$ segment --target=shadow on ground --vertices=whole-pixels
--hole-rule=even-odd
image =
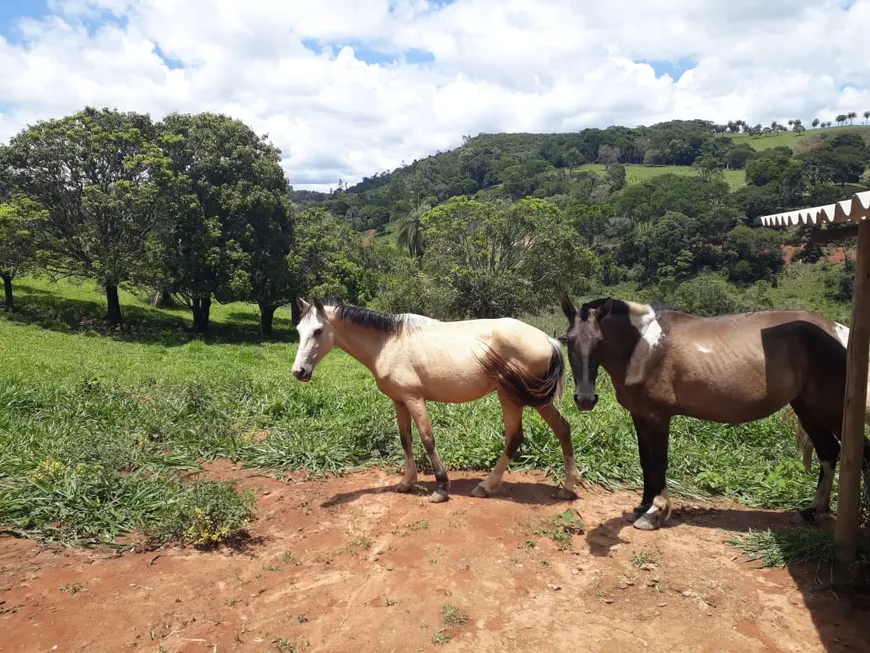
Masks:
[[[260,333],[257,314],[234,311],[228,314],[229,322],[211,320],[207,334],[198,334],[193,330],[191,317],[183,317],[173,313],[185,307],[175,307],[173,312],[161,310],[134,303],[122,303],[123,325],[113,326],[105,320],[106,305],[104,300],[87,300],[64,297],[26,284],[16,284],[16,313],[1,313],[10,321],[28,324],[61,333],[88,333],[124,341],[163,345],[168,347],[183,345],[193,340],[199,340],[207,344],[258,344],[270,342],[297,342],[297,334],[291,323],[280,314],[276,314],[273,334],[266,336]]]

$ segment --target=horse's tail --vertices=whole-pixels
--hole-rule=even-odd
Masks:
[[[552,349],[548,369],[543,377],[532,376],[521,371],[512,363],[500,355],[492,348],[484,344],[485,349],[483,355],[478,355],[475,351],[475,356],[488,374],[497,380],[499,387],[511,397],[520,406],[542,406],[548,404],[556,397],[562,397],[565,364],[561,343],[551,338],[550,339]]]
[[[799,420],[795,420],[796,422],[795,435],[796,443],[804,468],[807,473],[811,472],[812,458],[815,449],[813,444],[808,435],[802,426]]]

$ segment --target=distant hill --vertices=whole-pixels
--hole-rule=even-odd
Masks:
[[[857,133],[870,144],[870,126],[862,125],[806,129],[802,132],[767,130],[763,133],[730,133],[736,129],[747,129],[744,124],[724,126],[701,120],[668,121],[649,126],[595,128],[569,133],[485,133],[463,138],[462,146],[417,160],[405,166],[364,178],[361,182],[326,193],[294,191],[293,200],[303,206],[322,205],[360,230],[376,229],[381,234],[387,225],[422,208],[434,206],[455,195],[476,195],[484,199],[499,197],[514,199],[529,196],[549,198],[562,205],[599,203],[615,186],[638,184],[663,174],[692,175],[722,174],[732,191],[745,185],[745,165],[759,152],[783,145],[798,153],[843,133]]]

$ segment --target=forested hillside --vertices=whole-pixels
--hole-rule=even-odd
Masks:
[[[756,218],[766,213],[837,200],[868,186],[870,127],[818,124],[808,131],[798,119],[764,128],[737,121],[721,126],[702,120],[676,121],[634,128],[614,127],[559,134],[482,134],[464,139],[462,146],[325,193],[292,190],[280,164],[280,151],[241,122],[218,114],[172,115],[157,123],[146,115],[88,108],[76,115],[31,125],[0,149],[0,273],[5,283],[7,309],[15,308],[13,280],[25,274],[90,279],[105,293],[109,325],[122,323],[117,289],[126,287],[167,305],[178,301],[190,308],[196,332],[208,331],[211,302],[245,301],[259,305],[262,331],[269,333],[275,311],[302,296],[338,295],[347,301],[396,312],[412,311],[441,318],[522,315],[535,322],[552,310],[562,292],[580,296],[607,292],[634,298],[665,299],[699,315],[775,306],[812,306],[846,321],[853,269],[844,251],[815,246],[785,249],[785,243],[803,243],[801,233],[760,228]]]

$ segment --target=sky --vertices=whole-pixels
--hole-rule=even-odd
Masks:
[[[561,132],[613,125],[633,126],[681,118],[770,123],[791,118],[833,120],[838,113],[870,110],[870,77],[866,41],[870,28],[870,0],[376,0],[0,0],[0,144],[34,121],[70,115],[87,105],[148,112],[157,120],[170,112],[222,112],[242,120],[281,149],[285,171],[295,189],[330,190],[341,180],[349,183],[461,144],[462,136],[488,132]]]

